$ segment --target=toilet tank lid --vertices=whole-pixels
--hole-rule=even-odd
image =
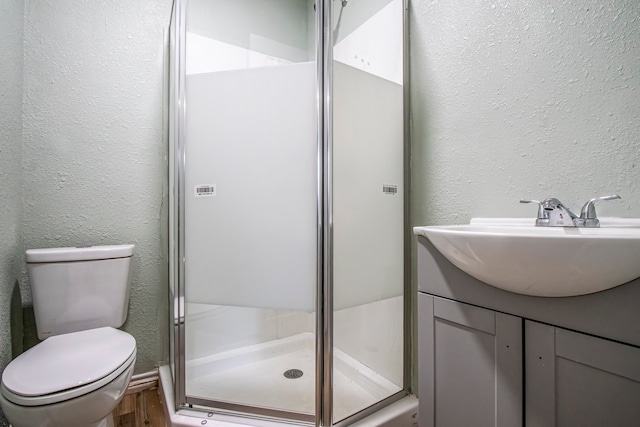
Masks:
[[[34,263],[65,262],[108,259],[130,257],[133,255],[134,244],[126,244],[124,245],[94,246],[39,249],[30,249],[26,251],[26,263]]]

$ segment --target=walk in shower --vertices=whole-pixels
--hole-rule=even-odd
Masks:
[[[407,165],[405,102],[405,0],[175,0],[170,30],[169,93],[170,174],[170,250],[171,368],[176,410],[185,408],[322,426],[347,425],[407,395],[410,387],[410,301],[408,292]]]

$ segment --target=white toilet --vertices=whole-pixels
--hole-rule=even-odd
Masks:
[[[136,342],[132,336],[115,328],[119,327],[126,321],[130,289],[130,265],[134,245],[26,250],[26,260],[31,286],[38,337],[44,341],[19,356],[6,367],[2,376],[0,404],[5,415],[13,427],[100,427],[113,425],[111,413],[122,398],[133,372],[136,356]]]

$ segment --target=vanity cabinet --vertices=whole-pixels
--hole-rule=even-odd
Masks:
[[[522,336],[522,319],[517,317],[420,293],[418,297],[419,315],[419,361],[420,427],[453,427],[474,426],[516,427],[522,425],[523,379]]]
[[[419,357],[420,427],[519,427],[625,427],[640,426],[640,348],[556,327],[491,310],[418,292],[419,322]]]
[[[550,298],[521,295],[493,287],[468,275],[448,261],[425,237],[419,235],[417,252],[419,321],[419,361],[420,427],[640,427],[640,278],[606,291],[572,297]]]

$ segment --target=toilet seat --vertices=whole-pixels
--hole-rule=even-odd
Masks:
[[[113,328],[106,327],[65,334],[51,337],[19,356],[6,367],[2,376],[1,392],[6,399],[20,406],[38,406],[65,401],[94,391],[114,380],[136,360],[136,341],[131,335]]]

